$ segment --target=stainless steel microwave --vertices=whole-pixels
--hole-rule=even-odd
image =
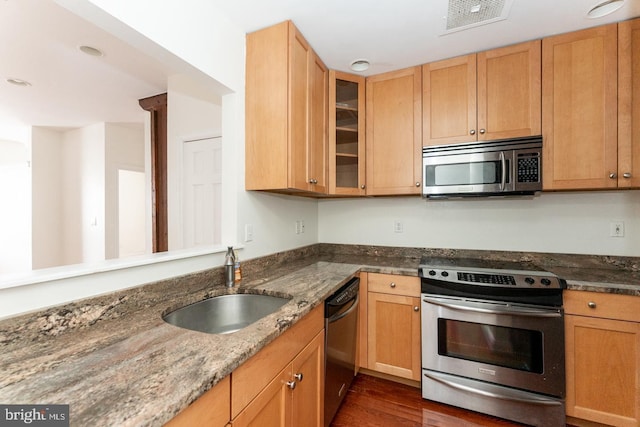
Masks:
[[[542,190],[542,136],[451,145],[430,146],[423,148],[423,182],[422,193],[424,198],[478,197],[489,196],[532,195]]]

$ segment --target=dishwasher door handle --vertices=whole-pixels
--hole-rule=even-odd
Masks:
[[[356,294],[355,298],[350,301],[354,301],[349,309],[343,312],[339,312],[327,319],[328,323],[333,323],[339,320],[348,315],[357,308],[359,300],[359,296],[360,295]]]

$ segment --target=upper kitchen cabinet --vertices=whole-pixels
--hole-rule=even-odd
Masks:
[[[614,188],[618,186],[617,142],[617,24],[609,25],[545,38],[542,43],[543,117],[544,158],[543,179],[543,189],[548,190]]]
[[[619,188],[634,187],[640,187],[640,19],[618,23],[618,117],[618,172],[617,183]]]
[[[366,195],[402,195],[421,194],[421,165],[422,155],[421,132],[422,128],[421,113],[421,76],[420,67],[410,68],[369,77],[366,80]]]
[[[328,70],[290,20],[282,23],[247,35],[246,72],[246,165],[245,186],[247,190],[266,190],[288,192],[327,193],[327,160]]]
[[[488,51],[431,63],[423,65],[423,108],[424,146],[500,139],[536,135],[541,134],[541,41],[531,41]]]
[[[329,194],[356,196],[365,194],[365,78],[331,70],[329,76]]]

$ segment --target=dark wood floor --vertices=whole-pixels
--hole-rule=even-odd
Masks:
[[[371,426],[390,427],[418,426],[431,427],[520,427],[523,425],[485,415],[422,399],[420,389],[367,375],[359,374],[354,381],[331,425],[333,427]]]

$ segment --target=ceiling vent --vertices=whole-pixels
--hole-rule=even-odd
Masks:
[[[445,34],[462,30],[506,19],[508,16],[513,0],[449,0],[448,9],[448,13],[446,17],[446,23]]]

